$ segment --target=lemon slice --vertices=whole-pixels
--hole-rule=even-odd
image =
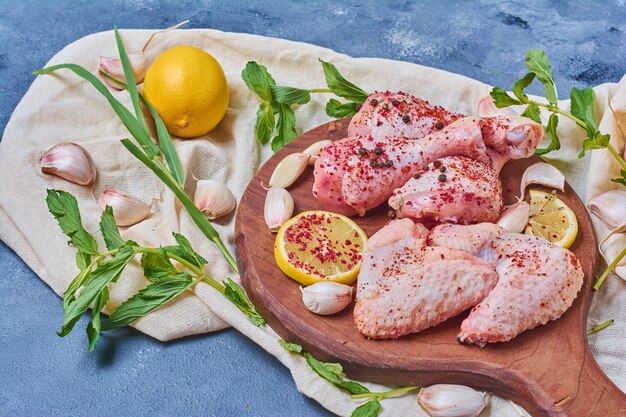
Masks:
[[[361,252],[366,241],[367,237],[363,230],[353,221],[342,215],[325,211],[306,211],[294,217],[283,224],[277,234],[274,249],[275,258],[278,266],[289,277],[304,285],[310,285],[317,282],[332,281],[346,284],[350,284],[356,280],[361,264]]]
[[[529,222],[525,229],[525,234],[540,237],[560,247],[567,248],[573,244],[576,238],[578,231],[578,224],[577,219],[573,211],[561,200],[554,195],[536,190],[529,191],[530,199],[530,212],[535,214],[530,217]]]

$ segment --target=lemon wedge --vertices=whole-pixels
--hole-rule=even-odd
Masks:
[[[525,234],[532,235],[542,238],[560,247],[567,248],[573,244],[577,236],[578,230],[578,224],[577,219],[573,211],[561,200],[552,194],[536,190],[530,190],[530,212],[535,214],[531,215],[529,222],[525,229]]]
[[[318,211],[303,212],[284,223],[277,234],[274,247],[274,254],[278,266],[287,276],[304,285],[309,285],[319,282],[331,281],[349,285],[355,281],[359,272],[361,264],[361,253],[367,237],[363,230],[352,220],[342,215],[326,211]]]

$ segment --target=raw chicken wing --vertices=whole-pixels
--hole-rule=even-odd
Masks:
[[[480,252],[484,245],[493,238],[507,232],[505,229],[493,223],[479,223],[471,225],[441,224],[431,229],[427,239],[428,246],[441,246],[453,249],[462,250],[475,255]]]

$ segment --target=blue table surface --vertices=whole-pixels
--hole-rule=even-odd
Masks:
[[[623,1],[599,2],[570,1],[506,2],[489,1],[471,2],[442,1],[422,4],[405,1],[254,1],[159,1],[155,0],[71,1],[0,0],[0,124],[3,132],[13,110],[33,80],[32,71],[41,67],[58,51],[71,42],[94,32],[109,30],[116,24],[122,28],[163,28],[189,18],[188,28],[213,28],[227,31],[251,33],[318,44],[353,56],[369,56],[403,60],[460,73],[493,85],[509,87],[524,73],[523,59],[527,48],[545,48],[552,61],[559,91],[566,96],[571,88],[617,81],[626,71],[626,8]],[[0,242],[0,411],[0,416],[145,416],[331,416],[320,405],[298,393],[287,369],[265,351],[233,329],[163,344],[128,328],[106,333],[93,354],[86,353],[85,319],[76,325],[79,330],[62,339],[55,334],[62,320],[61,300],[7,247]]]

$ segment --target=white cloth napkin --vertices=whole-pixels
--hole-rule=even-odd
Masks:
[[[75,274],[74,253],[46,208],[45,195],[48,188],[65,189],[77,197],[86,228],[97,235],[99,211],[95,197],[105,188],[114,188],[129,192],[148,202],[156,198],[152,214],[146,221],[122,231],[124,236],[142,244],[158,246],[172,242],[171,231],[181,231],[209,262],[208,270],[214,277],[225,278],[230,272],[219,252],[195,227],[184,210],[178,207],[173,196],[153,174],[123,148],[118,140],[130,136],[104,99],[91,85],[66,70],[36,79],[16,109],[6,127],[0,149],[0,236],[57,294],[61,294]],[[356,59],[312,45],[245,34],[227,33],[211,30],[179,30],[156,37],[146,54],[150,60],[171,46],[182,44],[193,45],[210,52],[223,66],[230,87],[231,97],[228,112],[218,127],[201,139],[175,142],[187,173],[186,191],[193,193],[196,178],[224,181],[239,198],[257,168],[272,155],[269,146],[261,147],[255,140],[254,128],[259,100],[244,84],[240,74],[247,61],[254,60],[266,66],[278,84],[306,88],[325,87],[325,81],[318,58],[333,62],[346,77],[366,90],[404,90],[453,111],[473,114],[479,100],[489,93],[489,86],[463,76],[413,64],[380,59]],[[256,328],[231,304],[205,284],[198,284],[195,293],[180,298],[134,323],[137,329],[160,340],[169,340],[189,335],[218,330],[231,325],[275,356],[290,369],[299,390],[339,415],[349,415],[358,404],[312,372],[302,358],[284,351],[277,343],[278,337],[269,326]],[[612,318],[618,319],[616,325],[590,338],[591,347],[602,368],[622,390],[626,389],[625,332],[626,304],[619,296],[626,283],[612,276],[595,298],[589,318],[590,325]],[[585,133],[562,118],[559,128],[563,149],[548,156],[563,172],[584,201],[602,192],[619,186],[608,180],[618,174],[618,168],[606,150],[594,151],[582,161],[576,157]],[[48,148],[64,140],[79,143],[94,157],[98,170],[98,180],[92,190],[40,173],[38,160]],[[618,118],[626,121],[626,83],[624,79],[618,84],[605,84],[595,88],[597,99],[596,108],[601,130],[612,135],[612,144],[623,153],[624,142],[617,125]],[[114,34],[110,31],[88,36],[68,45],[47,64],[75,63],[96,72],[99,55],[116,55]],[[113,309],[146,283],[138,266],[132,266],[113,287],[108,309]],[[326,96],[313,96],[312,102],[296,109],[299,133],[331,120],[324,112]],[[384,416],[424,416],[413,395],[383,401]],[[138,51],[152,32],[145,30],[126,30],[121,33],[128,52]],[[232,252],[234,219],[233,215],[213,223]],[[494,398],[490,409],[480,415],[509,416],[519,415],[503,400]],[[614,257],[626,244],[624,235],[612,238],[605,252]],[[598,237],[602,238],[609,232],[598,219],[593,219]],[[115,92],[114,96],[127,105],[131,103],[126,92]],[[616,112],[610,112],[609,101]]]

